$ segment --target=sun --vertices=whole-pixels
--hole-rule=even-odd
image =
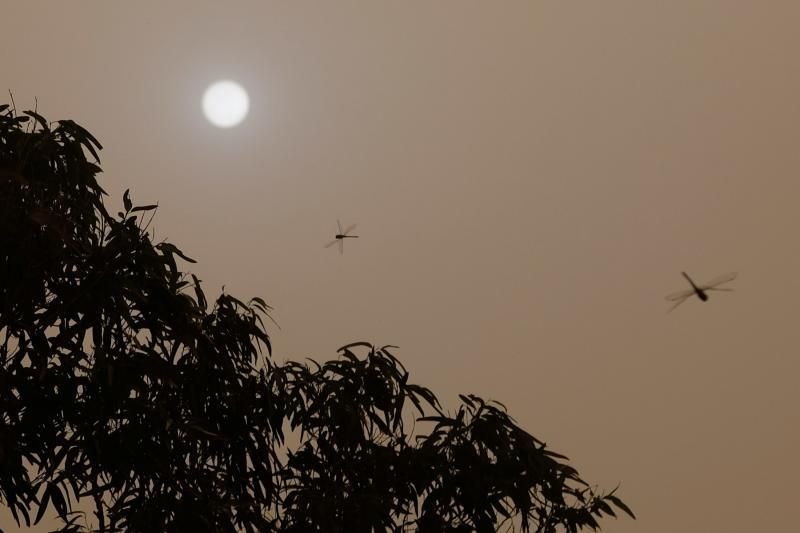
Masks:
[[[249,97],[244,88],[236,82],[228,80],[223,80],[212,83],[205,91],[202,100],[203,112],[210,123],[221,128],[231,128],[241,123],[247,115],[249,108]]]

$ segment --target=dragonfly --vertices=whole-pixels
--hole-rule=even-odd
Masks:
[[[357,238],[360,236],[348,234],[356,228],[356,223],[349,226],[344,230],[342,230],[342,226],[339,220],[337,220],[338,232],[335,236],[334,240],[325,245],[325,248],[328,248],[338,243],[339,247],[340,254],[342,254],[344,245],[344,239],[349,238]]]
[[[706,291],[734,291],[730,288],[723,288],[718,286],[734,280],[738,274],[734,272],[719,276],[702,285],[698,285],[684,272],[680,272],[687,280],[692,288],[673,293],[666,296],[666,300],[676,302],[668,311],[668,313],[695,294],[703,302],[707,301],[709,297]]]

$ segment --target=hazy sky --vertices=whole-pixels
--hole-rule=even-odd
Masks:
[[[571,459],[586,479],[609,489],[621,482],[620,493],[640,520],[604,521],[604,531],[664,533],[679,531],[742,533],[795,531],[800,461],[799,327],[800,229],[800,4],[795,0],[590,1],[188,2],[5,2],[0,40],[0,89],[12,89],[19,109],[37,106],[48,119],[74,118],[103,142],[101,184],[121,206],[120,193],[130,186],[135,203],[161,203],[155,229],[200,262],[193,269],[213,295],[222,288],[242,297],[263,296],[273,307],[281,330],[272,329],[276,359],[335,356],[335,348],[354,340],[396,345],[415,382],[431,387],[451,407],[459,391],[502,400],[521,425]],[[215,129],[202,116],[200,102],[205,86],[219,78],[237,79],[249,92],[251,113],[238,129]],[[687,302],[668,315],[664,295],[684,287],[681,269],[701,280],[737,270],[736,291]],[[334,236],[337,218],[360,226],[342,254],[322,246]]]

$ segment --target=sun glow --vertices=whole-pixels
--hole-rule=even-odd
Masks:
[[[203,112],[210,123],[221,128],[230,128],[242,123],[249,110],[249,97],[243,87],[237,83],[229,80],[222,80],[214,83],[207,88],[202,99]]]

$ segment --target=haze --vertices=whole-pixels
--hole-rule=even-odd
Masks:
[[[13,2],[3,7],[1,88],[13,90],[18,109],[38,108],[48,119],[74,118],[103,142],[101,183],[119,206],[123,189],[131,188],[135,203],[160,203],[155,229],[200,262],[194,269],[212,295],[222,288],[240,297],[263,296],[282,329],[271,328],[276,358],[335,357],[335,348],[357,339],[396,346],[414,381],[430,387],[451,406],[461,391],[501,400],[521,425],[571,459],[585,479],[619,491],[640,520],[605,521],[604,532],[630,533],[793,531],[800,462],[797,303],[800,299],[800,211],[800,70],[798,66],[800,4],[793,1],[696,0],[692,1],[340,2]],[[216,79],[238,80],[250,95],[250,114],[240,127],[222,130],[204,120],[200,103],[203,90]],[[684,288],[683,269],[701,282],[728,271],[740,271],[733,293],[716,293],[705,303],[693,298],[668,315],[665,294]],[[346,242],[344,254],[323,247],[335,234],[337,218],[357,225],[359,238]]]

